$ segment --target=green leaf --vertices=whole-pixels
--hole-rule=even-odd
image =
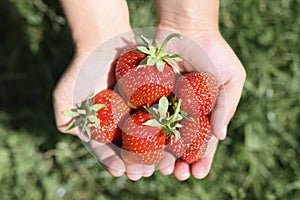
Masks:
[[[151,126],[156,127],[161,127],[162,125],[155,119],[151,119],[143,123],[143,125]]]
[[[162,45],[158,40],[155,40],[155,43],[158,49],[160,49]]]
[[[91,133],[91,130],[89,126],[84,126],[83,129],[83,131],[87,134],[90,139],[92,135]]]
[[[151,114],[157,119],[161,117],[160,116],[157,108],[155,107],[150,107],[144,106],[145,111],[146,110]]]
[[[84,119],[80,117],[78,119],[74,120],[74,124],[73,122],[74,126],[74,127],[78,127],[83,126],[84,122]]]
[[[94,104],[93,107],[92,105],[90,109],[97,112],[98,111],[102,108],[105,107],[105,104]]]
[[[168,121],[168,120],[163,117],[160,119],[160,123],[163,125],[167,125]]]
[[[148,48],[147,48],[144,46],[138,46],[137,49],[143,53],[146,54],[150,55],[151,53]]]
[[[66,130],[68,131],[76,127],[76,125],[74,121],[72,124],[71,122],[71,124]]]
[[[182,125],[179,123],[178,122],[175,126],[175,128],[182,128],[184,126]]]
[[[137,69],[142,68],[146,66],[147,66],[147,61],[148,63],[149,56],[145,58],[144,58],[137,67]]]
[[[175,117],[174,121],[179,121],[183,119],[183,116],[180,114],[179,114],[176,116]]]
[[[161,60],[157,60],[156,65],[157,69],[161,72],[165,71],[164,70],[165,64],[165,62]]]
[[[167,97],[164,96],[160,98],[158,106],[158,111],[161,117],[166,117],[166,115],[168,111],[169,106],[169,102],[167,98]]]
[[[76,104],[77,108],[83,107],[82,106],[82,102],[80,102]]]
[[[168,137],[172,135],[172,133],[171,129],[167,126],[165,127],[164,128],[166,132],[166,136]]]
[[[153,66],[155,63],[156,65],[157,59],[154,57],[149,56],[148,60],[147,61],[147,65],[149,66]]]
[[[79,116],[80,114],[77,112],[70,110],[65,110],[67,111],[63,111],[63,113],[65,116],[72,117],[72,118],[75,117]]]
[[[141,39],[148,45],[149,48],[150,46],[153,47],[152,43],[148,40],[145,36],[141,35]]]
[[[88,121],[92,123],[96,128],[100,128],[100,120],[95,116],[89,116],[88,119]]]
[[[172,54],[168,56],[168,58],[176,61],[181,61],[184,59],[181,57],[184,57],[180,54]]]
[[[149,46],[148,49],[149,47],[150,55],[155,55],[157,49],[153,46]]]
[[[149,51],[150,52],[146,54],[152,55],[155,55],[156,50],[157,50],[155,46],[145,37],[142,35],[141,36],[142,40],[146,43]]]
[[[85,115],[86,114],[86,110],[81,109],[77,109],[77,112],[80,114]]]
[[[159,57],[159,59],[163,60],[164,57],[168,57],[169,56],[169,52],[163,49],[158,49],[159,53],[158,55],[157,53],[157,57]]]
[[[179,72],[178,71],[177,67],[173,61],[174,60],[172,60],[169,58],[164,58],[165,63],[166,61],[171,67],[172,65],[172,67],[175,72]]]

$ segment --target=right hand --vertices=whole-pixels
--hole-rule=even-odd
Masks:
[[[61,0],[62,5],[72,34],[76,52],[72,61],[60,79],[53,93],[54,111],[57,127],[59,131],[75,135],[80,137],[80,133],[78,129],[74,129],[66,131],[70,117],[66,117],[62,112],[73,108],[75,104],[82,101],[94,92],[107,88],[111,81],[112,77],[109,73],[105,73],[100,83],[95,83],[102,70],[99,66],[92,69],[86,62],[96,63],[90,60],[96,53],[102,50],[105,52],[105,62],[112,62],[121,50],[120,47],[124,46],[124,37],[128,42],[133,41],[131,27],[129,21],[129,15],[127,6],[125,0],[121,1],[108,1],[90,0],[86,2],[69,0]],[[88,146],[92,153],[108,171],[114,176],[121,176],[125,173],[130,180],[137,180],[141,178],[150,176],[154,171],[154,166],[126,165],[117,153],[112,145],[91,141]],[[115,45],[104,43],[114,37]]]

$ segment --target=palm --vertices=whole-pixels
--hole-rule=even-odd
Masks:
[[[66,130],[71,119],[63,115],[62,112],[71,108],[77,103],[82,101],[92,94],[94,94],[104,89],[113,87],[115,82],[114,78],[113,61],[118,57],[125,47],[131,46],[134,41],[133,34],[132,32],[126,32],[103,43],[94,49],[89,51],[81,52],[77,54],[67,70],[62,77],[54,93],[54,103],[57,125],[60,131],[69,133],[79,136],[85,145],[91,152],[112,175],[117,176],[122,176],[125,172],[130,179],[137,180],[144,176],[150,176],[154,170],[154,166],[132,165],[125,165],[125,164],[120,157],[120,149],[116,146],[112,144],[96,142],[97,141],[90,140],[78,129]]]
[[[179,65],[180,71],[202,70],[211,72],[218,78],[221,91],[215,108],[212,114],[211,121],[214,134],[220,139],[223,127],[227,125],[232,115],[240,95],[244,79],[244,74],[242,66],[230,48],[219,34],[210,34],[207,37],[199,34],[195,37],[191,36],[181,41],[174,39],[170,45],[170,49],[176,52],[184,55],[185,61]],[[55,104],[55,111],[58,128],[64,133],[70,119],[60,114],[64,110],[68,110],[76,103],[81,101],[91,94],[111,86],[114,82],[112,74],[111,61],[115,59],[123,49],[122,46],[129,46],[128,42],[132,41],[132,32],[130,36],[118,37],[116,41],[107,41],[93,51],[82,52],[77,55],[67,71],[66,71],[58,85],[54,95]],[[151,175],[154,171],[154,166],[132,165],[126,165],[122,160],[119,153],[120,149],[113,145],[86,140],[83,136],[82,139],[95,156],[106,168],[113,176],[120,176],[125,173],[130,179],[137,180],[143,176],[146,177]],[[167,174],[174,173],[178,179],[183,180],[189,177],[191,173],[198,178],[202,178],[209,172],[216,147],[211,150],[207,157],[194,164],[190,167],[187,163],[177,160],[170,154],[166,152],[158,167],[163,174]],[[157,40],[164,39],[165,34],[158,32],[156,36]],[[72,133],[80,136],[80,130],[73,130]],[[99,57],[104,59],[100,61]]]
[[[185,72],[197,70],[210,72],[216,77],[219,83],[219,94],[214,108],[211,115],[211,121],[212,131],[215,136],[220,139],[224,139],[225,137],[227,126],[235,111],[237,105],[240,98],[245,78],[245,72],[243,67],[239,60],[231,49],[218,32],[205,32],[201,33],[197,32],[197,34],[189,34],[181,41],[173,41],[169,46],[170,50],[183,55],[184,61],[178,65],[181,72]],[[173,171],[177,178],[183,180],[187,179],[191,174],[198,178],[204,178],[209,172],[217,145],[214,145],[214,148],[208,149],[208,153],[206,157],[190,166],[186,163],[180,160],[175,161],[173,157],[169,155],[161,162],[165,163],[169,163],[173,160],[173,164],[169,164],[166,168],[162,168],[161,171],[166,174]],[[170,32],[159,28],[156,35],[157,39],[160,40]]]

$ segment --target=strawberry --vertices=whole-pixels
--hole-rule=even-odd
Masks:
[[[142,60],[146,58],[147,55],[139,52],[134,51],[137,49],[132,49],[134,50],[128,51],[126,52],[119,57],[117,61],[115,72],[116,76],[116,80],[118,81],[126,74],[130,71],[138,66]]]
[[[174,37],[182,38],[180,34],[170,34],[161,45],[157,43],[157,47],[154,47],[146,38],[142,37],[142,38],[149,46],[139,46],[134,50],[126,52],[120,56],[116,63],[116,67],[115,71],[119,93],[131,108],[138,108],[144,106],[150,106],[153,104],[163,96],[168,96],[171,92],[174,86],[175,80],[175,75],[176,67],[173,61],[180,61],[181,59],[180,55],[176,54],[171,54],[164,49],[170,39]]]
[[[208,119],[205,115],[195,120],[191,120],[183,119],[181,123],[182,127],[178,130],[180,133],[180,138],[175,141],[170,143],[167,148],[171,152],[176,156],[181,158],[181,159],[189,164],[191,164],[201,159],[204,154],[206,150],[207,143],[211,136],[210,128],[210,124]]]
[[[165,146],[165,142],[166,134],[163,129],[159,127],[149,126],[143,124],[154,117],[151,114],[144,110],[141,110],[129,116],[124,122],[122,128],[122,138],[123,144],[121,154],[125,162],[131,164],[135,163],[147,165],[151,165],[157,163],[161,159],[163,151]]]
[[[174,92],[176,96],[182,100],[182,109],[186,112],[192,117],[198,117],[209,114],[213,108],[218,92],[218,84],[216,78],[211,74],[207,72],[190,72],[180,77],[176,82],[174,88]]]
[[[179,137],[179,132],[176,130],[180,127],[179,121],[183,118],[180,113],[180,106],[181,102],[179,99],[177,104],[174,107],[174,111],[171,116],[169,112],[170,104],[167,97],[163,96],[159,101],[158,104],[151,107],[143,107],[145,108],[138,111],[126,119],[122,127],[122,135],[123,143],[122,150],[123,148],[122,155],[123,159],[128,163],[136,163],[150,165],[157,163],[160,159],[164,150],[166,141],[166,137],[174,135],[175,139]]]
[[[114,91],[109,89],[105,89],[94,96],[89,98],[81,103],[77,104],[75,108],[68,111],[64,111],[64,115],[72,117],[72,122],[68,129],[71,129],[78,126],[82,132],[86,133],[88,137],[100,142],[107,142],[118,141],[121,137],[121,132],[118,126],[123,119],[126,114],[129,113],[130,109],[126,104],[122,98]]]

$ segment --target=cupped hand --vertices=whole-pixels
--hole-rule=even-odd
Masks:
[[[211,127],[212,133],[216,138],[221,140],[225,139],[227,131],[227,127],[236,110],[240,98],[246,75],[243,66],[231,48],[223,38],[219,32],[219,31],[211,29],[200,31],[183,32],[172,27],[160,27],[157,32],[156,36],[159,41],[172,32],[182,33],[183,37],[183,40],[173,40],[168,47],[170,51],[182,54],[185,60],[180,65],[180,71],[186,72],[195,70],[200,71],[206,71],[211,73],[217,78],[219,85],[219,93],[213,110],[210,117]],[[165,175],[173,173],[180,180],[186,180],[192,175],[196,178],[200,179],[206,177],[210,170],[217,146],[217,139],[214,145],[207,149],[207,155],[199,161],[190,165],[179,159],[177,160],[170,154],[166,154],[160,165],[160,171]]]
[[[154,170],[153,166],[126,165],[119,156],[119,149],[115,146],[111,144],[87,140],[78,128],[67,131],[68,126],[71,118],[63,115],[63,111],[69,110],[74,107],[77,103],[81,102],[89,96],[109,87],[114,83],[113,76],[112,63],[125,46],[130,45],[134,40],[129,21],[129,15],[126,1],[103,1],[93,0],[87,1],[83,4],[79,1],[62,0],[61,3],[70,28],[75,47],[75,54],[72,61],[60,79],[53,93],[53,97],[54,111],[57,127],[61,132],[75,135],[79,137],[99,162],[114,176],[121,176],[125,173],[131,180],[137,180],[144,176],[150,176]]]
[[[111,143],[103,143],[88,139],[78,128],[67,130],[71,118],[64,115],[63,111],[72,109],[78,103],[83,101],[89,96],[107,88],[112,88],[115,83],[113,65],[114,61],[126,47],[134,45],[135,41],[134,35],[130,30],[107,40],[97,47],[88,51],[81,51],[76,54],[73,60],[68,68],[61,78],[55,89],[53,96],[54,108],[57,127],[61,132],[73,134],[79,137],[90,151],[108,171],[112,175],[118,177],[126,174],[129,179],[134,180],[138,180],[142,178],[151,176],[154,171],[155,166],[137,165],[139,164],[129,165],[123,162],[120,155],[120,148]]]
[[[174,40],[171,44],[169,48],[184,55],[186,61],[180,65],[180,71],[202,70],[207,71],[215,75],[219,82],[219,95],[211,116],[212,133],[219,139],[225,139],[227,126],[235,111],[238,103],[245,78],[245,73],[243,67],[234,53],[218,32],[208,32],[195,35],[190,34],[184,37],[183,41]],[[66,131],[68,123],[70,119],[62,114],[62,111],[71,109],[77,103],[85,99],[88,95],[109,87],[114,82],[111,70],[102,70],[108,65],[112,65],[111,61],[115,59],[122,49],[122,46],[128,46],[128,42],[133,42],[132,34],[130,33],[112,41],[108,41],[90,51],[82,51],[76,54],[68,69],[63,75],[54,92],[54,103],[55,113],[58,129],[62,132],[66,132],[80,136],[80,132],[78,129]],[[138,180],[143,177],[151,176],[155,169],[154,166],[132,165],[126,165],[120,157],[120,149],[112,144],[101,143],[93,141],[88,141],[87,146],[95,156],[113,176],[121,176],[125,174],[132,180]],[[192,175],[197,178],[203,178],[209,173],[217,146],[216,143],[209,151],[205,158],[191,165],[188,164],[179,159],[177,161],[170,153],[165,152],[164,156],[158,167],[163,174],[167,175],[172,173],[180,180],[185,180]],[[163,31],[157,33],[157,39],[162,38],[167,34]],[[102,57],[106,57],[101,60],[98,59]],[[99,76],[103,77],[99,80]]]

